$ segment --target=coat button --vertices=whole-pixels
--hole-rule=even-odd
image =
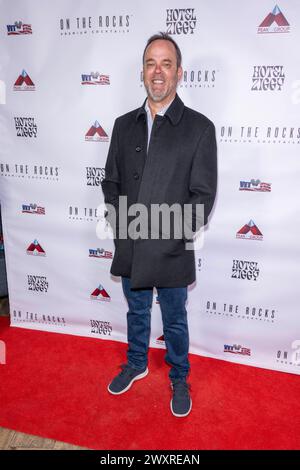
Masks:
[[[139,175],[136,171],[133,175],[133,177],[136,181],[137,180],[139,179]]]
[[[140,152],[142,150],[140,146],[137,146],[135,150],[137,151],[135,152]]]

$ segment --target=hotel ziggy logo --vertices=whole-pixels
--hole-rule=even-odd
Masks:
[[[27,276],[28,280],[28,290],[30,291],[43,292],[47,293],[49,285],[48,281],[46,276],[30,275]]]
[[[36,125],[33,117],[14,117],[16,132],[17,130],[17,136],[20,137],[26,137],[32,138],[32,137],[36,138],[37,136],[37,125]]]
[[[285,74],[283,70],[283,66],[279,65],[275,66],[257,66],[259,65],[253,67],[252,84],[251,91],[281,91],[284,84],[285,78]]]
[[[258,267],[258,262],[239,260],[235,259],[233,260],[232,273],[231,278],[238,279],[247,280],[251,280],[256,281],[259,275],[260,271]]]
[[[171,35],[189,34],[193,34],[196,26],[197,20],[195,13],[195,8],[188,8],[186,9],[166,9],[166,19],[167,33]]]

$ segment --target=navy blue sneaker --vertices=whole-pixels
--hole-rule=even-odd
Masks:
[[[192,401],[190,395],[190,385],[183,379],[174,380],[171,384],[171,387],[173,391],[173,396],[170,404],[171,408],[172,414],[177,417],[183,417],[187,416],[190,412],[192,408]]]
[[[138,370],[131,367],[127,364],[121,366],[122,370],[113,380],[108,387],[108,391],[112,394],[116,395],[121,394],[129,390],[132,385],[134,381],[141,379],[147,376],[148,372],[148,368],[142,370]]]

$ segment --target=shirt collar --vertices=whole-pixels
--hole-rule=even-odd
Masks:
[[[166,115],[170,120],[173,125],[177,125],[179,122],[182,116],[184,109],[184,104],[177,94],[176,95],[173,101],[167,105],[166,109],[164,111],[164,115]],[[142,116],[146,117],[147,113],[145,108],[147,105],[147,100],[146,98],[143,104],[138,110],[136,116],[136,120],[137,120]],[[160,115],[161,113],[162,109],[159,113]]]

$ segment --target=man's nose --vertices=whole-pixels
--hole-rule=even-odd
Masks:
[[[161,68],[160,64],[156,64],[155,67],[155,73],[161,73]]]

